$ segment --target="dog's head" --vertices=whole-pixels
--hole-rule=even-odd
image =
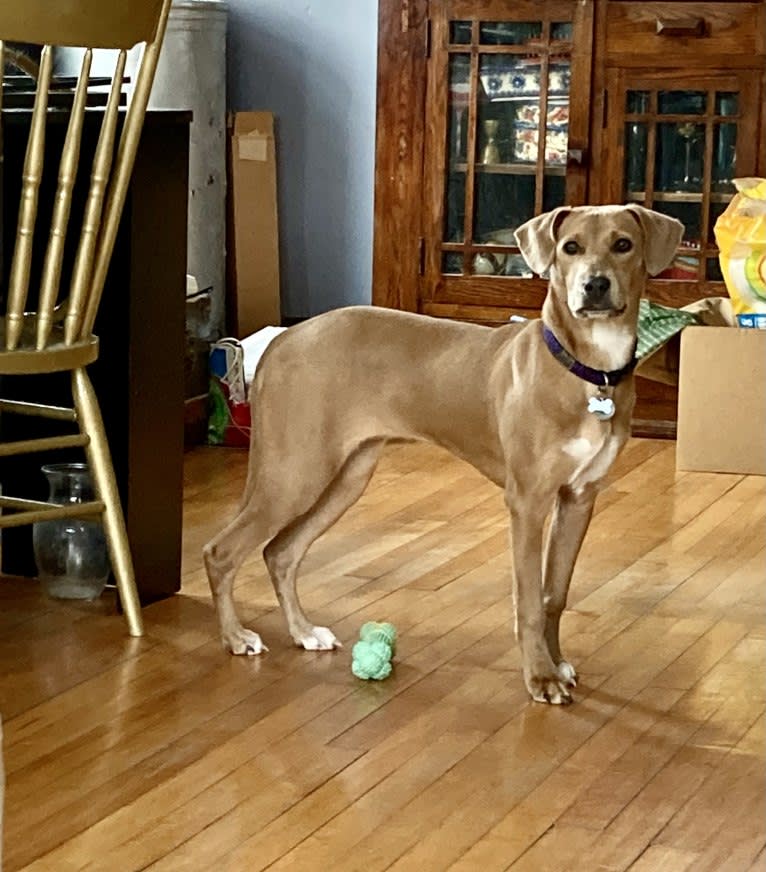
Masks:
[[[562,207],[528,221],[516,230],[515,236],[521,252],[531,269],[538,274],[549,273],[551,289],[567,306],[572,316],[581,319],[617,317],[637,307],[647,276],[661,273],[672,261],[683,234],[683,225],[675,219],[637,205],[622,206],[598,206]]]

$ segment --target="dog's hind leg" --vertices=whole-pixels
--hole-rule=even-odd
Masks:
[[[543,598],[545,614],[545,639],[551,656],[561,680],[567,685],[576,686],[577,676],[574,667],[562,657],[559,638],[559,628],[561,615],[566,605],[573,569],[592,516],[596,491],[576,495],[570,488],[563,488],[557,496],[549,529],[546,548],[543,587]]]
[[[233,598],[233,585],[236,574],[254,543],[263,541],[267,536],[259,533],[263,525],[255,511],[246,504],[234,519],[212,540],[204,547],[203,556],[218,617],[222,642],[233,654],[259,654],[266,649],[257,633],[243,627],[237,616]]]
[[[286,526],[264,549],[264,558],[286,619],[289,631],[296,644],[310,650],[330,650],[341,645],[328,628],[315,626],[306,616],[298,598],[296,584],[299,567],[310,546],[342,516],[361,496],[374,472],[384,440],[374,440],[364,443],[351,454],[312,508]]]

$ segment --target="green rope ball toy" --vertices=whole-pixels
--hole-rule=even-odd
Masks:
[[[391,661],[394,655],[397,633],[395,628],[392,624],[383,622],[366,622],[360,630],[360,639],[352,648],[352,671],[355,676],[364,680],[382,680],[390,675],[392,668]]]

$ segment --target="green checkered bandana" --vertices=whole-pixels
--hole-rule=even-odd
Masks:
[[[696,316],[678,309],[663,306],[641,299],[639,312],[636,358],[641,360],[653,353],[677,333],[690,324],[698,323]]]

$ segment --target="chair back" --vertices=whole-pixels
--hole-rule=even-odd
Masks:
[[[96,0],[24,0],[0,3],[0,74],[4,69],[5,43],[18,42],[42,46],[29,134],[25,154],[17,230],[8,283],[4,329],[0,347],[0,353],[28,347],[42,352],[54,341],[73,346],[91,336],[124,205],[165,28],[172,0],[133,0],[115,3]],[[36,297],[29,297],[40,188],[43,173],[54,46],[85,47],[59,162],[51,222]],[[93,54],[95,48],[118,49],[91,170],[79,233],[69,225],[78,167]],[[118,137],[119,110],[128,49],[145,42],[122,127]],[[78,240],[68,287],[61,288],[65,246],[68,239]],[[2,128],[0,124],[0,158],[3,152]],[[0,111],[3,103],[3,89],[0,85]],[[62,321],[61,329],[54,331],[54,325]],[[27,311],[32,302],[36,311]]]

